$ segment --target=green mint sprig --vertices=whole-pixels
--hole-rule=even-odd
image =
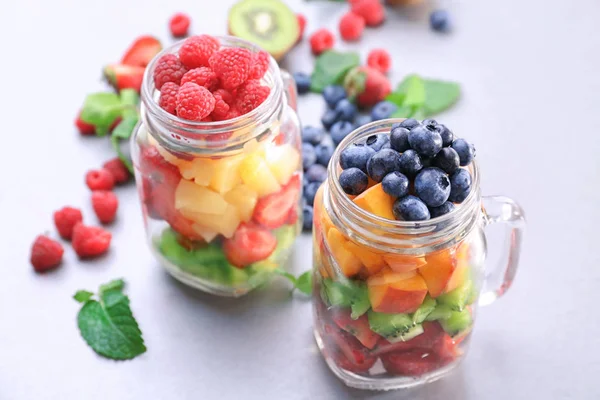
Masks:
[[[408,118],[423,119],[439,113],[453,106],[458,100],[460,96],[460,84],[453,82],[449,82],[422,78],[419,75],[413,74],[408,76],[397,86],[396,90],[386,97],[386,100],[392,102],[398,106],[398,110],[391,116],[394,118]]]
[[[95,299],[95,294],[85,290],[80,290],[73,296],[75,300],[83,304],[77,316],[78,327],[83,338],[90,347],[98,354],[109,359],[120,360],[132,359],[146,351],[142,333],[131,311],[128,298],[123,292],[125,283],[121,278],[101,285]]]
[[[347,73],[352,69],[360,64],[360,55],[354,52],[340,52],[332,50],[322,53],[316,60],[315,67],[311,79],[311,91],[317,93],[321,93],[326,86],[336,84],[342,84]]]
[[[303,293],[308,295],[312,295],[312,271],[307,271],[303,273],[297,277],[294,275],[280,269],[276,269],[275,272],[281,276],[284,277],[290,281],[294,287],[294,289],[297,289]]]

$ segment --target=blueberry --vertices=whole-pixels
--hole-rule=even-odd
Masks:
[[[466,166],[470,164],[475,156],[475,149],[473,145],[469,144],[466,140],[462,139],[456,139],[452,144],[452,148],[456,151],[460,159],[460,166]]]
[[[391,145],[389,141],[385,143],[381,148],[382,149],[391,149]]]
[[[355,129],[359,128],[373,121],[370,115],[362,115],[355,118]]]
[[[318,182],[309,182],[304,189],[304,197],[308,205],[313,206],[315,197],[318,190],[322,183]]]
[[[302,146],[302,157],[303,167],[305,170],[315,163],[316,161],[316,156],[315,149],[311,144],[307,143],[303,143]]]
[[[410,149],[402,153],[399,160],[399,171],[405,175],[410,178],[414,177],[423,167],[420,157],[414,150]]]
[[[416,127],[421,125],[421,123],[415,119],[411,118],[407,119],[406,119],[398,124],[398,126],[411,130]]]
[[[341,100],[346,98],[347,96],[345,89],[341,86],[337,85],[330,85],[325,87],[322,94],[325,100],[329,107],[333,109],[337,104]]]
[[[334,151],[334,148],[332,144],[321,143],[315,147],[315,151],[318,163],[323,166],[327,167],[332,156]]]
[[[358,195],[368,188],[368,177],[364,172],[357,168],[350,168],[341,172],[339,178],[339,182],[344,192],[350,195]]]
[[[391,196],[398,198],[403,197],[409,194],[409,179],[404,175],[398,171],[394,171],[385,176],[382,181],[382,185],[383,191]]]
[[[367,138],[366,143],[367,145],[377,151],[381,150],[385,144],[389,142],[390,138],[389,139],[389,135],[384,134],[380,134],[378,135],[372,135]]]
[[[416,176],[414,184],[416,195],[425,203],[430,207],[438,207],[447,201],[450,194],[450,180],[447,174],[443,170],[433,167],[425,168]]]
[[[400,170],[400,157],[399,153],[391,149],[382,149],[370,157],[367,163],[367,171],[369,176],[376,182],[381,182],[384,177],[391,172]]]
[[[356,116],[357,110],[356,106],[353,103],[346,99],[341,99],[337,104],[335,108],[337,115],[339,121],[347,121],[352,122]]]
[[[430,15],[430,25],[433,30],[440,32],[446,32],[450,30],[450,18],[448,12],[445,10],[434,10]]]
[[[431,218],[435,218],[446,214],[454,210],[455,208],[454,204],[451,202],[447,201],[440,206],[438,207],[429,207]]]
[[[398,127],[393,128],[391,132],[390,139],[391,148],[401,153],[411,148],[408,141],[409,130],[400,126],[396,126]]]
[[[308,205],[304,205],[303,208],[303,230],[306,231],[310,231],[312,230],[313,222],[313,207],[312,207]]]
[[[316,146],[322,141],[325,136],[326,132],[320,127],[307,126],[302,129],[302,141]]]
[[[300,72],[298,72],[293,74],[294,80],[295,80],[298,94],[304,94],[308,92],[309,92],[311,84],[311,78],[308,74]]]
[[[450,182],[451,186],[450,195],[448,200],[455,203],[462,203],[466,199],[469,194],[471,190],[472,180],[471,175],[469,171],[465,169],[458,169],[450,178]]]
[[[433,158],[429,157],[427,157],[421,156],[420,159],[421,159],[421,163],[423,167],[423,168],[427,168],[432,166],[432,162]]]
[[[437,129],[441,136],[442,137],[443,147],[446,147],[451,146],[454,138],[454,135],[452,131],[444,125],[443,124],[439,124],[437,128]]]
[[[447,173],[451,175],[459,168],[460,160],[458,155],[456,151],[452,148],[448,147],[444,147],[432,160],[432,165],[439,168],[443,170]]]
[[[323,165],[317,164],[313,164],[307,169],[305,173],[305,177],[307,178],[308,182],[316,182],[323,183],[327,178],[327,169]]]
[[[413,128],[410,132],[408,138],[411,148],[415,150],[419,155],[427,157],[433,157],[442,149],[442,139],[440,134],[436,131],[429,131],[426,127],[422,126]]]
[[[387,101],[381,101],[374,106],[371,112],[371,117],[374,121],[386,119],[390,118],[392,114],[398,110],[397,105],[391,102]]]
[[[329,109],[322,115],[321,122],[325,129],[329,130],[338,120],[338,116],[335,110]]]
[[[336,146],[349,134],[353,131],[354,128],[351,122],[345,121],[337,121],[331,128],[330,133],[333,140]]]
[[[393,206],[393,213],[397,220],[414,221],[421,221],[430,219],[430,214],[426,205],[418,198],[412,195],[408,195],[404,197],[396,200]]]
[[[427,119],[422,121],[422,125],[428,129],[429,130],[437,130],[438,125],[439,125],[437,121],[433,119]]]
[[[367,173],[367,162],[372,155],[376,153],[371,147],[365,145],[359,144],[352,144],[343,150],[340,155],[340,164],[343,169],[354,168],[358,168]]]

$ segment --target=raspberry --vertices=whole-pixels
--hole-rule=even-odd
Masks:
[[[179,85],[173,82],[166,82],[160,90],[159,106],[166,111],[171,114],[176,115],[176,97],[180,87]]]
[[[330,50],[334,45],[334,37],[332,33],[326,29],[322,28],[313,33],[310,38],[310,43],[313,54],[318,55],[322,53],[327,50]]]
[[[242,115],[238,109],[234,107],[231,107],[225,119],[225,120],[229,120],[234,119],[241,116]]]
[[[379,25],[384,22],[385,18],[385,10],[383,6],[379,0],[360,0],[354,1],[351,5],[351,11],[363,17],[367,26],[375,26]]]
[[[60,243],[46,236],[40,235],[35,240],[32,247],[30,260],[33,267],[36,272],[44,272],[57,267],[61,263],[64,250]]]
[[[172,16],[169,22],[169,28],[173,37],[183,37],[187,36],[190,24],[190,20],[189,16],[183,13],[177,13]]]
[[[339,23],[339,28],[340,34],[343,39],[347,41],[353,41],[357,40],[361,37],[364,30],[365,24],[364,18],[352,12],[347,12],[341,19]]]
[[[89,124],[81,120],[81,111],[80,111],[75,121],[75,125],[81,135],[86,136],[91,135],[95,135],[95,126],[91,124]]]
[[[266,86],[262,86],[258,80],[251,80],[239,88],[237,96],[235,100],[235,106],[239,111],[243,115],[253,110],[261,104],[263,103],[270,93],[270,88]]]
[[[307,22],[306,18],[305,16],[301,14],[296,14],[297,18],[299,27],[299,35],[297,40],[300,41],[303,37],[305,30]]]
[[[226,117],[230,109],[230,106],[221,93],[217,91],[213,93],[215,100],[215,107],[211,115],[215,120],[224,120]],[[231,95],[226,92],[229,96],[230,102],[232,99]],[[218,89],[221,90],[223,89]]]
[[[201,68],[196,68],[189,71],[182,77],[181,81],[181,85],[182,85],[188,82],[192,82],[204,87],[211,91],[215,90],[219,83],[219,81],[216,75],[210,68],[206,67],[199,67]]]
[[[108,170],[104,169],[97,170],[90,170],[86,175],[86,183],[88,187],[92,190],[112,190],[114,186],[115,181],[112,175]]]
[[[249,79],[259,79],[263,78],[269,67],[270,57],[269,53],[262,50],[257,53],[253,55],[252,63],[249,75]]]
[[[87,226],[82,223],[78,223],[74,228],[73,234],[72,245],[77,255],[81,258],[89,258],[98,256],[106,252],[110,245],[112,234],[100,227]]]
[[[220,45],[217,39],[207,35],[202,35],[198,36],[193,36],[185,40],[185,41],[179,50],[179,56],[182,63],[188,68],[198,68],[204,66],[209,66],[209,58],[218,50]]]
[[[183,75],[187,72],[187,68],[183,65],[176,55],[172,54],[166,54],[159,59],[153,73],[155,87],[160,90],[166,82],[171,82],[179,84]]]
[[[180,87],[176,97],[176,106],[178,116],[184,119],[195,121],[200,121],[210,115],[215,106],[215,99],[209,90],[192,82],[187,82]]]
[[[385,74],[390,70],[392,61],[389,53],[384,49],[374,49],[368,54],[367,65]]]
[[[83,221],[83,217],[81,211],[78,209],[70,207],[63,207],[62,209],[55,212],[53,216],[55,225],[60,235],[63,239],[70,240],[72,237],[73,229],[76,224]]]
[[[108,170],[113,177],[115,184],[120,184],[124,183],[128,181],[130,177],[130,173],[123,161],[117,157],[108,161],[103,164],[103,169]]]
[[[233,102],[235,95],[231,92],[221,88],[219,89],[218,89],[213,92],[213,95],[216,99],[218,95],[219,97],[229,105],[231,105]]]
[[[249,50],[242,48],[223,48],[214,54],[210,59],[210,65],[220,79],[224,89],[233,89],[243,84],[248,78],[250,72],[253,55]]]
[[[101,223],[106,224],[113,222],[115,218],[118,206],[118,199],[114,193],[110,191],[104,191],[100,190],[98,191],[93,191],[91,201],[92,199],[92,205],[95,213]]]

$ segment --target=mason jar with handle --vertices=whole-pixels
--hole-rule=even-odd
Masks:
[[[337,148],[330,162],[327,180],[317,193],[314,206],[313,250],[314,308],[314,333],[321,352],[331,370],[348,386],[365,389],[384,390],[410,387],[430,382],[444,376],[457,366],[467,351],[479,304],[487,304],[499,297],[509,288],[517,269],[525,220],[523,211],[517,203],[506,197],[482,197],[480,190],[480,169],[475,161],[467,167],[472,177],[471,191],[461,204],[445,215],[421,221],[400,221],[380,216],[392,211],[376,212],[378,207],[390,207],[391,203],[379,186],[370,180],[368,189],[356,198],[345,193],[339,182],[341,153],[348,145],[369,143],[368,138],[374,135],[389,135],[393,124],[403,120],[398,119],[373,122],[354,131]],[[507,244],[504,250],[507,256],[500,265],[487,265],[485,229],[490,224],[506,225]],[[368,203],[373,213],[360,206]]]

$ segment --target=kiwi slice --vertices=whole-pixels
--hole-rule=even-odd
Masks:
[[[460,311],[464,310],[465,306],[470,304],[469,301],[474,301],[474,296],[473,294],[475,291],[473,283],[471,280],[467,280],[463,285],[449,292],[438,297],[437,299],[437,303],[446,305],[450,307],[455,311]]]
[[[418,310],[413,314],[412,319],[415,324],[419,324],[423,322],[431,312],[435,309],[437,304],[436,300],[427,295]]]
[[[467,329],[471,327],[472,321],[472,317],[470,311],[466,309],[458,313],[455,311],[451,312],[450,317],[439,321],[443,329],[451,336],[455,336]]]
[[[342,282],[334,281],[328,278],[323,280],[321,296],[325,303],[329,304],[330,306],[349,307],[351,308],[351,318],[356,319],[365,313],[370,309],[370,304],[367,287],[363,282],[354,281]]]
[[[368,313],[368,319],[371,330],[386,338],[389,342],[393,343],[401,341],[407,341],[423,333],[423,327],[419,324],[415,324],[411,316],[407,314],[396,314],[380,313],[370,310]]]
[[[296,43],[300,32],[297,17],[287,5],[278,0],[243,0],[234,5],[230,10],[228,20],[228,28],[230,34],[247,40],[256,44],[272,55],[276,60],[280,60]]]
[[[452,308],[446,305],[439,304],[426,316],[425,321],[433,321],[446,319],[450,318],[453,312]]]

